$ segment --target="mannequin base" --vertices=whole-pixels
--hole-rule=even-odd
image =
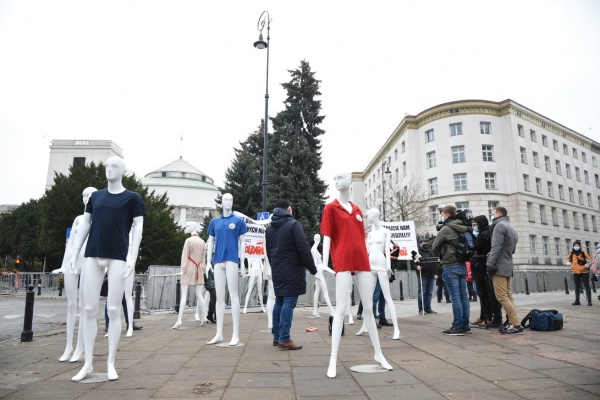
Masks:
[[[82,383],[100,383],[109,381],[107,373],[91,373],[87,375],[87,376],[80,380],[75,382]]]
[[[77,382],[81,381],[90,375],[93,371],[93,366],[91,365],[85,365],[84,363],[84,365],[77,375],[71,378],[72,381]]]
[[[215,336],[214,338],[207,342],[207,344],[217,344],[222,342],[223,341],[223,337],[221,336]]]
[[[240,347],[244,346],[244,343],[242,343],[238,342],[238,343],[233,345],[226,343],[219,343],[215,344],[216,347],[225,348]]]
[[[390,370],[381,367],[380,365],[358,365],[350,368],[353,372],[364,373],[376,373],[387,372]]]

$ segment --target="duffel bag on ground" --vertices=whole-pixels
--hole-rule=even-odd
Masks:
[[[537,310],[535,309],[528,313],[521,322],[521,326],[524,328],[528,328],[532,330],[545,331],[554,331],[562,329],[563,325],[563,315],[556,310]]]

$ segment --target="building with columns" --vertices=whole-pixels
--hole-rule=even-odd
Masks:
[[[382,210],[382,190],[388,203],[396,190],[409,190],[408,185],[419,185],[430,197],[429,204],[425,205],[430,221],[418,229],[418,234],[436,234],[435,226],[439,219],[439,208],[451,204],[460,209],[471,209],[474,215],[486,215],[489,219],[494,206],[507,207],[509,219],[519,234],[519,241],[514,260],[519,269],[565,269],[565,259],[575,240],[581,241],[584,250],[593,253],[600,239],[597,228],[600,221],[600,170],[598,166],[600,155],[600,144],[520,104],[509,99],[498,102],[479,100],[463,100],[438,105],[403,119],[363,171],[353,173],[352,198],[362,209],[376,207]]]

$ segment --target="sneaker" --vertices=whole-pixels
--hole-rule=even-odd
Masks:
[[[501,322],[491,322],[493,323],[489,324],[489,328],[500,328],[501,326]]]
[[[437,314],[437,312],[432,310],[428,310],[430,311],[425,311],[427,315],[428,314]]]
[[[379,325],[384,326],[393,326],[393,324],[389,323],[386,319],[382,318],[380,318],[379,323]]]
[[[577,300],[573,303],[571,304],[573,305],[581,305],[580,301],[578,300]]]
[[[463,329],[463,332],[466,334],[470,334],[472,333],[471,328],[465,328],[467,329]]]
[[[447,298],[446,303],[452,303],[452,301],[448,299]]]
[[[464,336],[464,334],[465,334],[463,330],[456,329],[453,327],[451,327],[451,328],[443,332],[444,335],[455,336]]]
[[[501,331],[499,332],[503,335],[508,334],[512,334],[523,335],[524,330],[523,329],[522,327],[514,327],[513,325],[509,325],[509,326]]]
[[[362,314],[360,313],[357,314],[357,319],[360,320],[362,320]]]

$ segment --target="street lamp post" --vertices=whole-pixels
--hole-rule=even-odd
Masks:
[[[387,174],[391,174],[391,172],[389,168],[391,161],[391,156],[387,156],[389,157],[384,158],[382,162],[382,219],[385,223],[386,218],[385,205],[385,175]]]
[[[260,33],[258,41],[254,42],[254,47],[260,50],[267,49],[266,85],[265,100],[264,134],[263,159],[263,170],[262,193],[262,211],[267,211],[267,198],[268,176],[267,168],[268,146],[268,102],[269,98],[268,89],[269,65],[270,24],[271,20],[268,11],[264,11],[260,16],[257,25],[257,27]],[[267,28],[267,42],[263,40],[262,30],[263,30],[266,22]]]

